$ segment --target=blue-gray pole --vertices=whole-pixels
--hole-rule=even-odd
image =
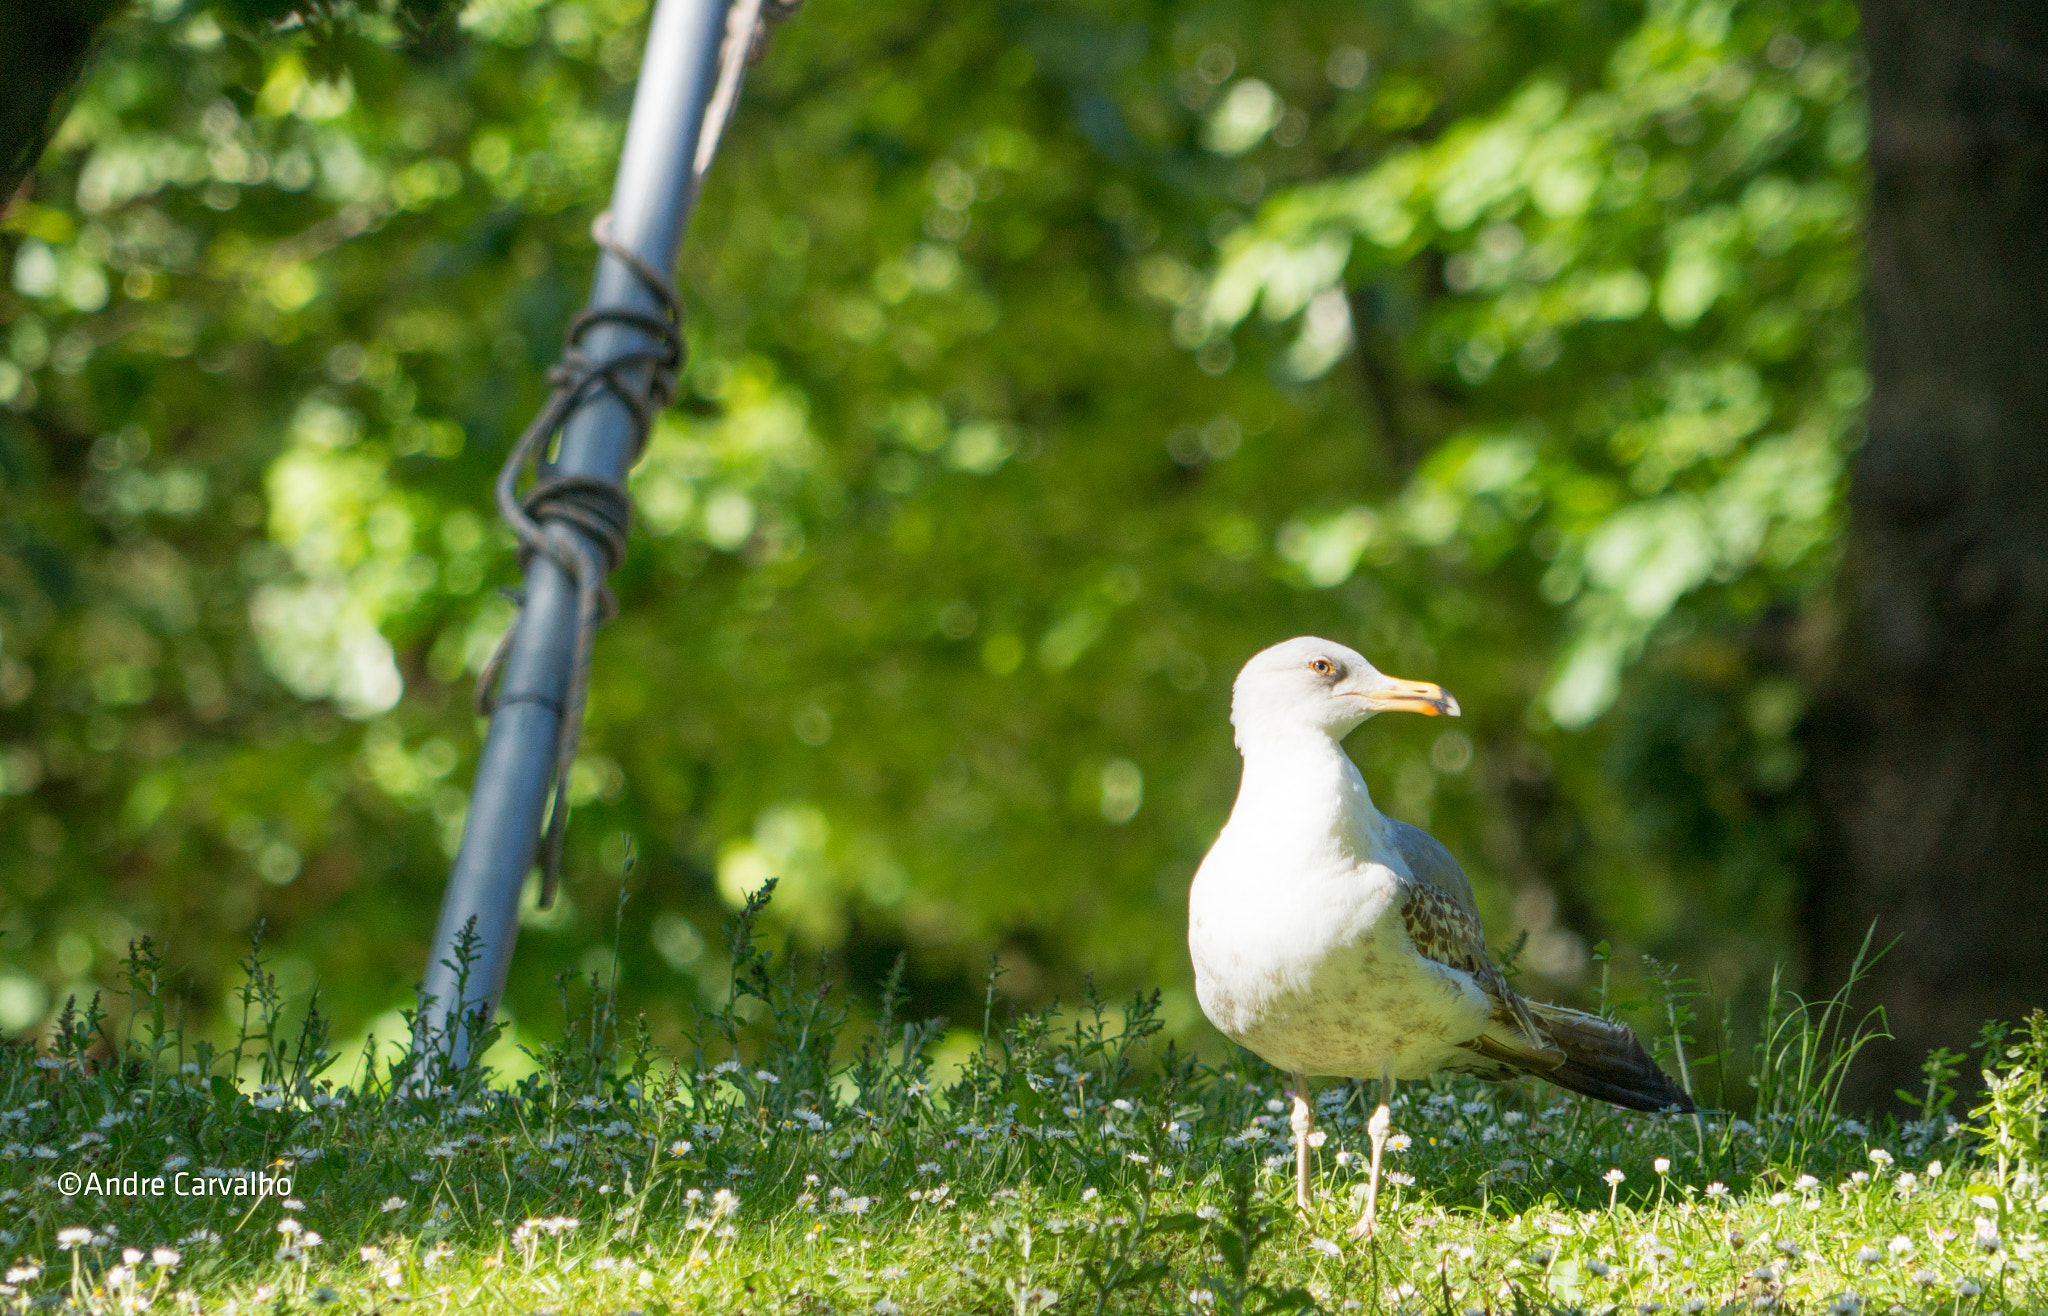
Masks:
[[[546,553],[534,553],[525,568],[525,601],[505,658],[461,842],[446,891],[422,988],[417,1039],[433,1038],[456,1066],[468,1061],[467,1020],[494,1009],[504,986],[516,938],[521,892],[535,860],[577,643],[578,599],[575,583]],[[708,102],[713,94],[731,0],[659,0],[652,22],[609,213],[609,237],[668,278],[695,198],[695,160]],[[625,404],[606,389],[591,389],[563,428],[553,473],[623,482],[637,451],[635,419]],[[653,296],[623,261],[601,251],[589,305],[660,314]],[[629,324],[607,321],[593,325],[582,341],[583,352],[599,363],[655,346],[655,339]],[[474,928],[467,977],[458,983],[457,948],[466,928]],[[594,538],[585,545],[601,563],[605,556]],[[628,375],[644,386],[645,368]]]

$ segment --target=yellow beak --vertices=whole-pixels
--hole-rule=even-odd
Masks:
[[[1389,677],[1385,686],[1359,695],[1373,711],[1406,711],[1431,716],[1459,716],[1461,711],[1457,700],[1440,686],[1434,683]]]

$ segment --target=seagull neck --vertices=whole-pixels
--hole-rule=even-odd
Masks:
[[[1383,830],[1383,818],[1375,806],[1361,774],[1340,743],[1319,730],[1297,734],[1264,735],[1240,745],[1245,768],[1234,814],[1266,818],[1287,817],[1297,826],[1319,827],[1371,837]]]

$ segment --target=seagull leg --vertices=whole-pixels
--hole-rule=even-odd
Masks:
[[[1313,1125],[1313,1112],[1308,1097],[1308,1080],[1305,1074],[1298,1073],[1293,1075],[1291,1127],[1294,1136],[1296,1159],[1296,1207],[1305,1214],[1311,1210],[1310,1187],[1310,1147],[1309,1138]]]
[[[1371,1148],[1369,1176],[1364,1212],[1348,1233],[1355,1238],[1370,1239],[1375,1231],[1377,1199],[1381,1173],[1383,1151],[1391,1130],[1391,1115],[1390,1104],[1394,1086],[1391,1068],[1390,1063],[1382,1068],[1380,1103],[1368,1123]]]

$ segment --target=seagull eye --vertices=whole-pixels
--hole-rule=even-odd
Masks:
[[[1330,676],[1334,670],[1333,664],[1328,659],[1318,658],[1310,664],[1311,670],[1319,676]]]

